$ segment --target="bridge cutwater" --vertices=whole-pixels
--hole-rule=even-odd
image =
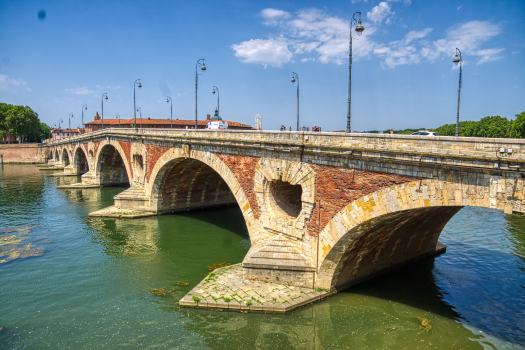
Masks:
[[[64,187],[81,188],[126,185],[130,187],[114,197],[114,206],[89,214],[93,216],[126,217],[131,218],[180,212],[227,205],[238,205],[243,215],[251,241],[251,248],[241,264],[218,270],[214,277],[208,277],[180,301],[181,306],[263,310],[282,312],[313,301],[412,261],[444,251],[445,247],[438,241],[441,231],[450,219],[464,206],[478,206],[502,210],[506,213],[525,212],[524,189],[525,140],[505,139],[437,137],[398,135],[293,132],[256,131],[133,130],[114,129],[96,132],[53,143],[47,147],[49,163],[64,167],[64,174],[82,174],[82,182]],[[256,299],[246,288],[259,289]]]

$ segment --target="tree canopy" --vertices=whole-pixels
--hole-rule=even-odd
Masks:
[[[474,137],[501,138],[525,138],[525,111],[518,114],[516,114],[516,119],[512,120],[499,116],[487,116],[478,121],[463,121],[459,122],[459,136]],[[440,136],[455,136],[456,124],[453,124],[446,124],[434,129],[427,129],[438,133]],[[415,129],[394,130],[394,134],[410,134],[419,130],[428,130],[425,128],[421,128]],[[389,133],[389,129],[383,132],[385,133]]]
[[[7,138],[8,134],[17,135],[20,143],[25,140],[31,142],[39,142],[48,137],[50,128],[45,124],[40,122],[37,113],[27,106],[13,105],[4,103],[0,103],[0,140]]]

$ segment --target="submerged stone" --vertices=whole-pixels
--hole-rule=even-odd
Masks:
[[[166,290],[162,288],[155,288],[150,290],[150,293],[157,296],[161,296],[166,294]]]
[[[421,326],[419,327],[427,332],[431,330],[432,328],[432,326],[430,324],[430,320],[429,320],[425,318],[417,317],[417,320],[420,322]]]

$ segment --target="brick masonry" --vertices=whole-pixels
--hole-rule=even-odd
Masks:
[[[368,135],[290,132],[198,131],[106,130],[51,144],[49,150],[66,162],[78,143],[86,144],[88,164],[93,165],[82,179],[87,183],[116,184],[126,177],[134,186],[115,197],[115,207],[165,212],[237,203],[246,221],[252,245],[243,263],[244,279],[267,280],[312,288],[337,289],[354,284],[394,267],[435,252],[439,244],[437,240],[444,225],[461,207],[471,205],[503,210],[507,213],[525,212],[523,174],[525,170],[525,140],[507,140],[440,137],[436,138],[390,135]]]
[[[3,156],[2,158],[4,163],[44,163],[48,157],[49,149],[41,145],[43,144],[0,144],[0,152]]]

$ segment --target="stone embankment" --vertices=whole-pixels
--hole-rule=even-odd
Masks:
[[[44,163],[47,159],[48,148],[41,144],[33,143],[35,144],[0,144],[0,162],[7,163]]]

